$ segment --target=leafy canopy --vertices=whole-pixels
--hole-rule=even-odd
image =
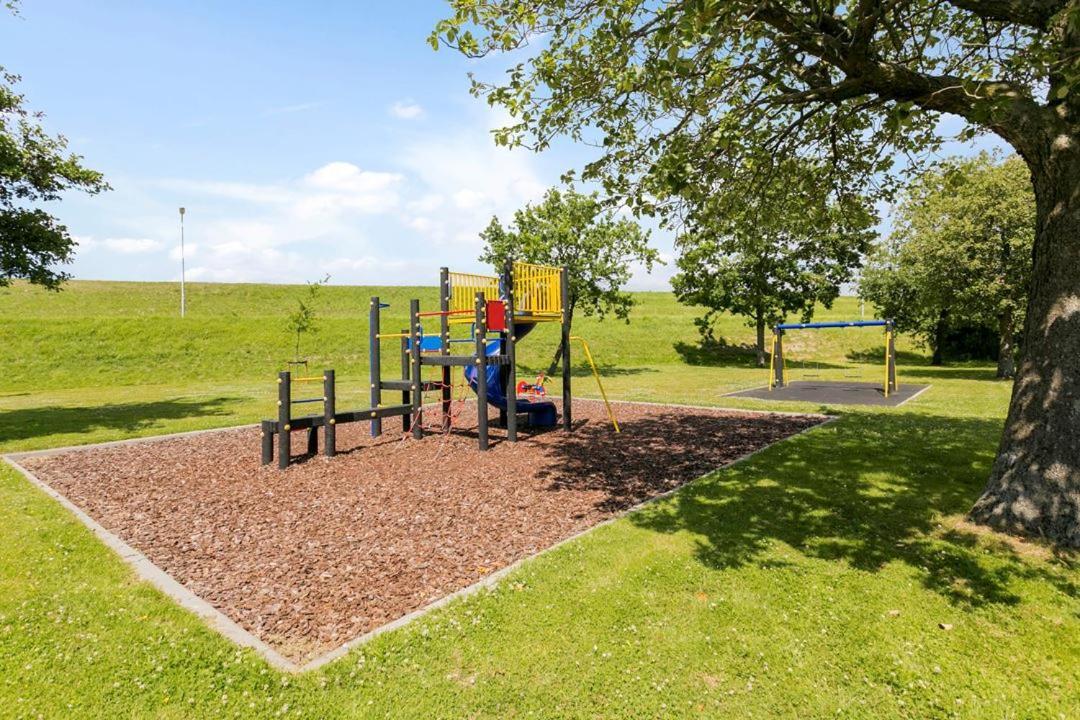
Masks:
[[[1039,127],[1063,125],[1080,106],[1080,53],[1073,52],[1080,30],[1080,8],[1069,0],[864,0],[845,2],[811,0],[451,0],[452,15],[438,24],[429,41],[452,46],[472,58],[517,50],[524,54],[499,82],[473,78],[473,93],[509,110],[515,122],[496,132],[498,142],[543,149],[560,134],[597,146],[601,155],[583,169],[585,178],[601,180],[610,194],[627,200],[639,211],[673,217],[688,206],[693,213],[718,186],[738,197],[770,183],[775,158],[802,158],[818,164],[818,193],[840,196],[862,190],[874,197],[891,195],[922,153],[939,147],[938,113],[955,113],[968,121],[967,135],[987,129],[1000,134],[1030,160],[1046,145]]]
[[[677,240],[679,273],[671,281],[679,301],[706,307],[710,311],[697,323],[708,341],[711,337],[710,320],[716,312],[725,311],[747,317],[747,324],[761,329],[783,321],[789,314],[798,313],[804,322],[810,321],[817,302],[829,307],[839,295],[842,284],[850,279],[871,243],[876,217],[871,206],[855,195],[838,202],[827,202],[822,196],[808,193],[794,195],[789,192],[790,185],[798,184],[802,163],[787,163],[767,191],[744,198],[739,205],[705,223],[695,225]],[[759,338],[759,363],[764,355],[763,341]]]
[[[636,264],[650,272],[659,260],[659,253],[648,245],[649,233],[631,220],[617,217],[605,207],[596,194],[586,195],[572,189],[562,190],[553,188],[548,191],[540,203],[516,210],[511,227],[504,227],[496,217],[480,235],[485,244],[480,260],[500,267],[508,259],[568,268],[571,307],[602,318],[610,314],[626,320],[634,303],[632,296],[622,289],[630,279]]]
[[[22,278],[55,290],[68,275],[56,269],[57,264],[70,262],[75,244],[66,227],[40,207],[41,204],[59,200],[64,192],[75,189],[96,193],[108,188],[101,174],[83,167],[80,157],[67,153],[67,140],[62,136],[49,136],[41,126],[41,114],[31,112],[24,107],[24,98],[13,89],[19,78],[0,69],[0,287],[9,285],[14,278]]]
[[[1031,278],[1031,257],[1035,231],[1036,208],[1028,171],[1022,160],[1013,156],[1002,161],[986,153],[974,158],[949,161],[919,177],[906,192],[896,212],[896,222],[891,236],[873,251],[860,283],[860,294],[896,320],[899,329],[912,332],[932,346],[942,317],[951,327],[983,325],[997,331],[1002,317],[1017,327],[1022,325]]]

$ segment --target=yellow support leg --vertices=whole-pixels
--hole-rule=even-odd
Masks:
[[[620,433],[621,431],[612,411],[605,391],[602,385],[601,379],[587,343],[581,336],[572,336],[570,340],[575,340],[580,342],[583,348],[586,357],[589,363],[606,407],[609,419],[613,426],[616,433]]]
[[[887,330],[885,334],[885,359],[884,394],[885,398],[888,398],[890,394],[889,372],[890,356],[890,349],[891,333]]]

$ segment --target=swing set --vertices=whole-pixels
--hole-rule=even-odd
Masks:
[[[783,339],[786,332],[797,330],[811,330],[833,328],[872,327],[884,327],[884,375],[881,386],[885,399],[899,390],[896,369],[895,326],[893,320],[885,320],[874,320],[779,324],[774,329],[770,365],[768,390],[785,387],[788,383],[785,373],[785,363]]]

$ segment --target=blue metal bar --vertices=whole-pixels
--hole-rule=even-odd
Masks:
[[[886,320],[870,320],[866,321],[830,322],[806,323],[796,323],[780,324],[776,326],[777,330],[814,329],[831,328],[862,327],[870,327],[874,326],[879,327],[887,326],[890,322]]]

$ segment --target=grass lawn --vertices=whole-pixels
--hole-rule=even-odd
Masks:
[[[0,474],[0,717],[631,717],[1070,718],[1080,716],[1080,570],[1075,559],[979,530],[961,521],[989,473],[1010,391],[985,364],[930,368],[918,348],[900,342],[901,381],[930,382],[931,390],[899,409],[830,408],[840,420],[787,441],[528,563],[499,585],[383,636],[317,672],[285,676],[226,641],[141,581],[71,516],[4,465]],[[19,286],[0,292],[4,379],[0,386],[0,450],[13,451],[250,422],[272,414],[275,370],[290,350],[282,319],[298,287],[205,285],[189,286],[190,316],[175,319],[176,288],[158,284],[75,282],[57,296]],[[574,329],[589,340],[611,396],[624,399],[793,410],[824,408],[722,397],[729,391],[763,384],[765,376],[740,347],[751,334],[737,319],[724,319],[717,331],[733,346],[702,351],[692,321],[695,313],[661,293],[643,293],[630,325],[581,319]],[[366,306],[374,291],[392,304],[386,327],[401,323],[410,295],[434,303],[434,289],[331,287],[325,293],[322,330],[311,346],[314,365],[336,367],[348,407],[366,393]],[[876,329],[791,334],[784,350],[797,361],[794,375],[876,380],[881,369]],[[554,351],[554,328],[544,328],[522,343],[522,364],[539,370]],[[857,302],[844,298],[818,318],[858,318]],[[597,395],[586,367],[574,368],[577,393]]]

